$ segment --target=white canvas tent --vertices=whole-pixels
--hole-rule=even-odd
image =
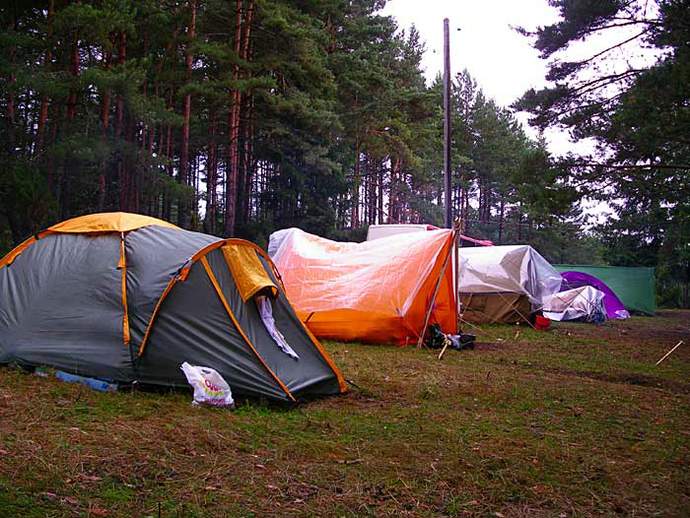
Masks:
[[[555,321],[569,320],[602,321],[606,319],[606,313],[603,302],[605,295],[603,292],[591,286],[583,286],[578,288],[565,291],[555,294],[545,303],[544,310],[544,316]]]
[[[528,245],[503,245],[487,247],[466,247],[460,249],[460,293],[516,293],[525,295],[533,306],[540,309],[549,298],[560,290],[562,277],[535,249]]]
[[[542,308],[546,301],[560,290],[561,276],[535,249],[528,245],[505,245],[486,247],[464,247],[459,249],[460,266],[459,295],[461,306],[462,319],[469,322],[482,323],[527,321],[532,312]]]

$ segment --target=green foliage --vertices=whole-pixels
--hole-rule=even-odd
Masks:
[[[531,121],[536,127],[561,126],[568,128],[575,138],[591,137],[597,141],[602,159],[596,162],[589,157],[570,157],[564,163],[573,182],[584,187],[584,194],[609,202],[617,215],[596,231],[606,246],[605,258],[613,265],[656,265],[662,302],[688,307],[688,271],[687,248],[690,236],[687,220],[690,203],[690,142],[687,138],[687,129],[690,124],[690,48],[689,44],[690,10],[686,1],[679,0],[658,0],[654,2],[588,1],[557,0],[552,4],[559,9],[562,19],[555,24],[539,29],[533,34],[535,46],[546,60],[550,57],[548,78],[555,84],[541,90],[527,92],[516,106],[532,113]],[[613,45],[576,63],[562,60],[570,45],[580,40],[589,41],[593,35],[611,32],[612,28],[618,33],[611,34]],[[634,45],[656,50],[657,59],[651,63],[636,63]],[[612,59],[614,54],[626,55],[628,60]]]

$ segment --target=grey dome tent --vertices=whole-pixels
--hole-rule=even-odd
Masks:
[[[184,230],[156,218],[126,213],[110,213],[85,216],[59,223],[25,241],[0,260],[0,363],[15,363],[27,366],[49,366],[75,374],[126,383],[136,382],[166,386],[188,386],[179,366],[183,362],[215,368],[227,381],[234,393],[293,402],[303,396],[333,394],[347,390],[341,373],[319,343],[297,317],[284,292],[277,270],[263,250],[246,240],[221,238]]]

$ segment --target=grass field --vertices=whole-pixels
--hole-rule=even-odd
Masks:
[[[688,516],[690,512],[690,312],[670,311],[653,318],[638,317],[601,326],[561,324],[544,333],[517,326],[489,326],[476,331],[479,344],[475,351],[449,351],[441,362],[434,351],[331,343],[326,344],[347,378],[357,385],[347,395],[314,401],[292,409],[244,401],[235,412],[190,407],[191,394],[130,392],[107,394],[6,368],[0,370],[0,516],[498,516]],[[657,368],[653,364],[681,338],[686,343]]]

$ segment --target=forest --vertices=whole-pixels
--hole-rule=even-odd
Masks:
[[[386,0],[5,0],[0,11],[0,253],[56,221],[97,211],[130,211],[156,216],[187,228],[221,236],[240,236],[265,245],[271,231],[291,226],[336,239],[362,240],[370,223],[443,223],[442,80],[426,81],[421,62],[426,47],[414,27],[399,27],[393,17],[380,15]],[[455,73],[452,83],[452,204],[468,235],[501,243],[530,243],[552,262],[656,266],[660,304],[689,307],[690,248],[690,4],[685,0],[549,1],[561,14],[560,22],[533,31],[517,28],[549,63],[548,88],[526,92],[511,108],[497,105],[466,70]],[[566,128],[574,139],[594,139],[598,150],[591,156],[549,154],[545,138],[529,138],[515,112],[528,111],[533,128]],[[615,44],[576,62],[561,56],[574,42],[623,27],[633,30]],[[659,50],[652,64],[607,69],[606,58],[632,44]],[[603,223],[591,220],[582,207],[583,199],[606,201],[614,213]]]

